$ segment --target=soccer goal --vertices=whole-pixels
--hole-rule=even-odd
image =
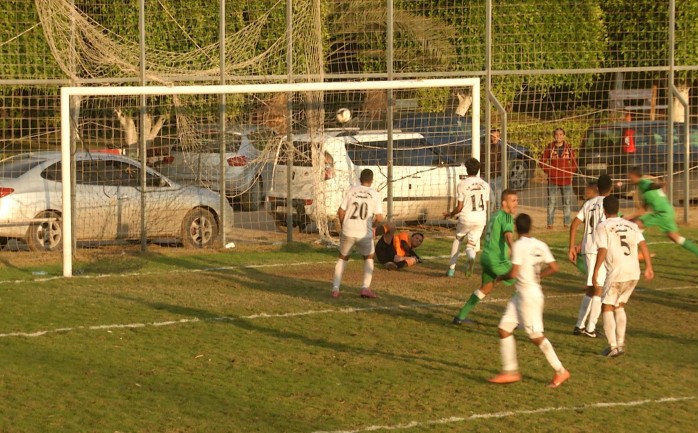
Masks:
[[[113,87],[65,87],[61,89],[61,154],[54,167],[41,175],[61,183],[60,206],[41,215],[57,224],[39,224],[34,243],[40,247],[57,239],[63,252],[63,276],[73,275],[73,247],[76,242],[140,242],[168,240],[193,248],[231,245],[250,232],[307,229],[312,226],[321,238],[331,236],[336,212],[346,188],[357,181],[360,170],[370,167],[375,173],[374,187],[383,195],[389,219],[419,222],[442,219],[442,212],[455,206],[457,182],[466,175],[463,163],[470,156],[480,159],[480,143],[486,135],[480,124],[480,78],[273,84]],[[51,231],[57,228],[61,237],[53,236]]]

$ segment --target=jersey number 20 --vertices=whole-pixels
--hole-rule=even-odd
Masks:
[[[364,203],[352,202],[352,211],[349,219],[358,219],[365,220],[367,219],[368,207],[367,203],[363,202]]]

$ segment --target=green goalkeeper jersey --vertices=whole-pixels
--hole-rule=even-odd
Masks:
[[[486,255],[490,261],[496,261],[500,262],[509,260],[509,247],[504,235],[508,232],[513,232],[513,216],[503,210],[499,210],[496,214],[492,216],[488,225],[487,233],[483,250],[483,259]]]
[[[638,184],[638,187],[643,203],[653,211],[661,213],[673,211],[673,208],[662,188],[652,187],[655,183],[650,179],[641,179]]]

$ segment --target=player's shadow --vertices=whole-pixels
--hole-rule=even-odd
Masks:
[[[687,296],[681,294],[677,291],[659,290],[648,288],[638,287],[634,294],[639,300],[656,304],[669,308],[688,311],[689,312],[694,313],[698,312],[698,298]]]
[[[322,349],[327,349],[353,355],[379,356],[381,358],[418,364],[423,368],[437,371],[455,373],[461,376],[468,377],[474,381],[479,382],[483,380],[483,376],[472,375],[471,372],[478,371],[489,374],[490,370],[434,357],[379,350],[333,341],[276,328],[255,323],[261,320],[273,320],[273,318],[261,316],[256,318],[246,317],[223,316],[207,310],[163,302],[155,302],[133,296],[117,294],[113,296],[125,301],[136,302],[156,310],[165,311],[178,316],[184,316],[206,322],[214,322],[236,327],[242,330],[254,332],[275,339],[292,340],[307,346],[312,346]]]

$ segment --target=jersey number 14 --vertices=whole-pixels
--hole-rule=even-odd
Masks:
[[[474,195],[471,196],[472,210],[474,212],[479,211],[477,210],[484,211],[485,207],[483,194],[479,194],[479,205],[476,199],[476,196]]]

